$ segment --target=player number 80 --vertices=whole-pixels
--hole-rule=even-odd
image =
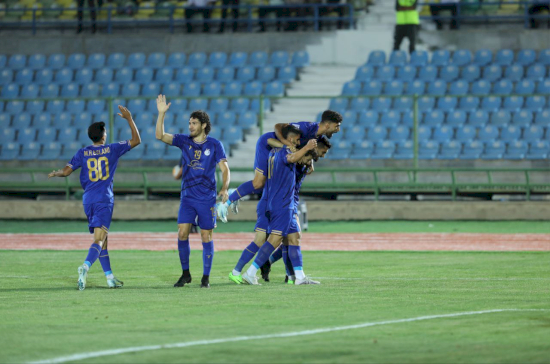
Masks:
[[[87,164],[89,172],[89,177],[90,181],[95,182],[99,180],[107,180],[109,177],[109,165],[107,157],[101,157],[97,159],[95,158],[91,158],[87,160]],[[105,165],[105,174],[101,164],[102,160]]]

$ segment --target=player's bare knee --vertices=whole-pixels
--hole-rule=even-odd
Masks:
[[[266,242],[267,238],[267,233],[257,232],[256,233],[254,240],[255,246],[256,244],[259,248],[260,247]]]
[[[301,233],[297,232],[299,233],[294,233],[288,236],[288,244],[292,246],[298,246],[300,245],[301,237]]]
[[[188,224],[179,224],[178,227],[178,239],[181,240],[188,240],[190,231],[190,227],[186,226]]]
[[[212,230],[201,230],[201,236],[202,242],[208,242],[212,241]]]

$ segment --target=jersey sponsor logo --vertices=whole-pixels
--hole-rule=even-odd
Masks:
[[[297,128],[300,128],[300,125],[298,124],[290,124]]]
[[[202,168],[202,164],[197,160],[192,160],[187,166],[195,170],[204,170],[204,168]]]
[[[128,141],[120,141],[119,144],[123,145],[128,143]]]
[[[204,153],[207,157],[208,156],[210,155],[210,149],[206,149]]]

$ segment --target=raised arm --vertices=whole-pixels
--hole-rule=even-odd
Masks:
[[[120,111],[119,116],[127,120],[131,130],[131,134],[132,138],[130,140],[130,145],[132,149],[141,143],[141,138],[138,130],[130,112],[128,109],[120,105],[118,107]]]
[[[283,143],[276,139],[270,138],[267,140],[267,144],[273,148],[281,148],[285,145]]]
[[[228,199],[228,191],[230,180],[230,170],[228,164],[226,160],[222,160],[221,162],[220,160],[219,166],[222,172],[222,176],[223,180],[222,188],[219,193],[218,196],[222,198],[222,203],[225,203]]]
[[[48,174],[48,178],[55,177],[66,177],[72,174],[73,170],[71,167],[67,166],[63,167],[65,168],[56,171],[52,171],[52,172]]]
[[[317,147],[317,142],[314,138],[308,141],[308,143],[304,147],[296,152],[287,155],[287,161],[290,163],[297,163],[308,151],[313,149]]]
[[[289,124],[280,123],[278,124],[276,124],[274,128],[275,133],[279,141],[285,145],[290,147],[294,147],[291,142],[285,139],[282,134],[282,129]]]
[[[156,139],[160,140],[168,145],[172,145],[173,139],[173,134],[165,133],[164,128],[164,120],[166,113],[172,103],[166,104],[166,99],[164,95],[159,95],[157,98],[157,102],[158,116],[156,126]]]

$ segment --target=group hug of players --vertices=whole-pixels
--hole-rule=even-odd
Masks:
[[[203,274],[200,287],[210,288],[209,279],[214,255],[213,234],[217,217],[227,223],[228,210],[238,213],[239,200],[246,195],[261,193],[261,198],[257,206],[257,218],[254,241],[245,248],[233,271],[229,273],[229,279],[238,284],[258,285],[257,271],[261,269],[262,279],[269,281],[270,265],[282,258],[287,272],[286,282],[297,285],[320,283],[304,275],[300,245],[301,231],[297,212],[300,188],[305,178],[314,171],[313,163],[323,157],[331,147],[329,138],[340,130],[342,117],[339,113],[328,110],[323,113],[320,122],[300,122],[288,124],[277,124],[274,131],[262,135],[257,142],[254,165],[255,175],[253,180],[243,183],[229,195],[230,170],[222,143],[208,135],[212,126],[208,114],[203,111],[194,111],[189,117],[189,134],[168,134],[164,128],[164,120],[170,106],[163,94],[157,97],[158,116],[155,133],[158,140],[182,150],[182,177],[180,206],[178,216],[178,250],[183,274],[173,287],[182,287],[192,281],[189,266],[190,250],[189,235],[193,225],[199,225],[203,249]],[[85,290],[89,270],[96,260],[100,261],[110,288],[123,287],[123,282],[117,279],[112,272],[108,251],[108,233],[114,208],[113,180],[119,158],[127,152],[141,143],[140,134],[127,107],[119,106],[119,116],[127,120],[131,131],[132,139],[106,145],[107,135],[104,122],[94,122],[88,129],[88,135],[94,144],[79,150],[64,168],[50,173],[48,177],[66,177],[81,167],[80,182],[84,190],[83,203],[90,233],[94,235],[94,241],[91,245],[84,263],[78,267],[78,289]],[[222,170],[222,187],[217,195],[215,173],[217,165]],[[253,262],[245,273],[241,274],[243,267],[254,258]],[[221,198],[221,203],[216,203],[217,196]]]

